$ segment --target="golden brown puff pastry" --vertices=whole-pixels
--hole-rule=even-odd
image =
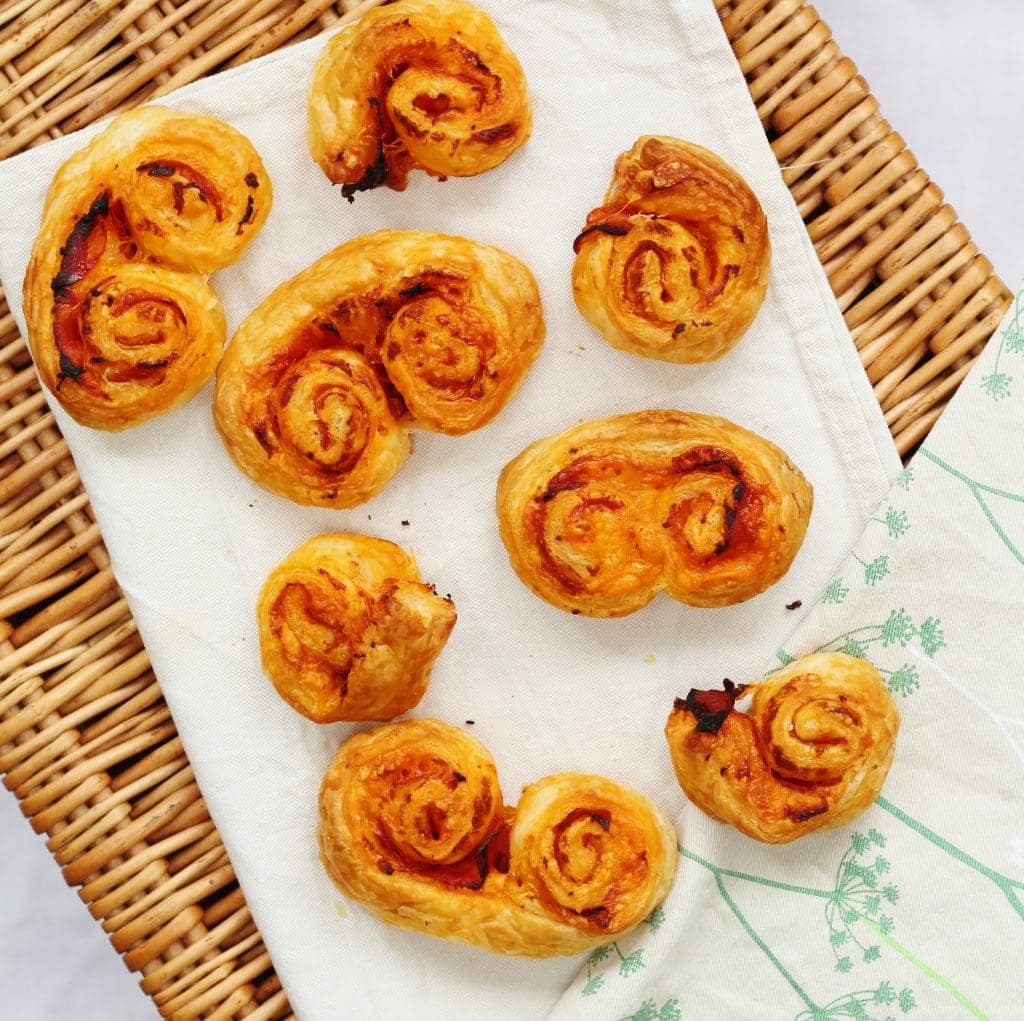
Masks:
[[[531,128],[531,108],[522,68],[499,34],[491,19],[481,10],[461,0],[403,0],[372,11],[331,38],[314,68],[308,103],[309,142],[314,159],[351,202],[356,192],[386,185],[397,191],[405,190],[409,170],[418,167],[439,178],[475,175],[496,167],[527,141]]]
[[[348,241],[275,290],[240,326],[218,367],[213,416],[228,450],[241,469],[262,485],[299,503],[348,508],[371,498],[393,476],[408,455],[410,425],[450,434],[466,433],[491,421],[518,388],[543,341],[544,327],[537,285],[525,265],[503,251],[465,239],[426,232],[383,231]]]
[[[710,607],[734,604],[759,593],[783,577],[801,546],[811,511],[814,491],[779,447],[722,418],[671,410],[653,410],[587,422],[532,444],[504,468],[499,479],[496,501],[500,532],[516,574],[538,595],[559,608],[596,617],[620,617],[646,606],[660,590],[688,605]]]
[[[766,293],[770,262],[770,244],[765,215],[749,186],[726,162],[702,147],[669,137],[645,136],[619,157],[603,205],[591,212],[575,244],[577,255],[573,271],[573,291],[578,308],[612,345],[632,353],[673,362],[710,362],[733,347],[753,320]]]
[[[878,796],[891,764],[899,722],[896,706],[876,668],[863,660],[840,653],[817,653],[802,657],[760,683],[721,691],[691,691],[686,699],[677,699],[665,731],[677,777],[686,796],[711,817],[729,824],[755,839],[770,843],[789,842],[814,831],[844,825],[866,809]],[[746,714],[733,709],[736,698],[753,688],[752,705]]]
[[[415,707],[425,692],[433,664],[453,628],[457,616],[450,598],[440,598],[433,587],[422,583],[414,558],[391,542],[366,536],[334,533],[317,536],[298,547],[271,572],[260,593],[257,615],[263,669],[283,698],[299,712],[318,723],[391,719]]]
[[[118,431],[185,403],[209,380],[222,353],[226,330],[220,302],[205,275],[238,259],[268,216],[272,195],[270,179],[250,142],[224,122],[206,116],[188,115],[158,106],[146,106],[121,115],[61,167],[51,184],[24,285],[24,303],[30,346],[42,380],[77,422],[95,428]]]
[[[339,889],[388,923],[446,939],[467,942],[496,953],[535,957],[575,954],[608,943],[638,924],[663,900],[671,884],[677,860],[677,839],[671,824],[648,799],[605,778],[574,773],[555,774],[526,787],[517,807],[505,807],[493,759],[483,746],[463,731],[427,718],[391,724],[350,738],[340,749],[321,783],[319,839],[322,863]]]

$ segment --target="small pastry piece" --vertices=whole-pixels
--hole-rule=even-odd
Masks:
[[[646,606],[660,590],[688,605],[707,607],[731,605],[758,594],[784,576],[802,544],[814,500],[811,485],[780,449],[755,434],[721,418],[671,410],[654,410],[583,423],[558,435],[535,442],[505,467],[498,482],[497,503],[500,533],[515,572],[539,596],[561,609],[596,617],[620,617]]]
[[[439,597],[433,587],[423,584],[413,557],[391,542],[363,536],[334,533],[317,536],[298,547],[271,572],[260,593],[257,615],[263,669],[281,695],[294,709],[316,722],[388,720],[413,708],[421,699],[428,684],[431,668],[454,626],[456,615],[451,599]]]
[[[685,795],[709,816],[733,826],[754,839],[770,843],[786,843],[814,831],[842,826],[864,811],[878,796],[892,761],[899,720],[895,704],[876,668],[863,660],[839,653],[819,653],[804,656],[759,683],[720,691],[691,691],[686,699],[677,699],[665,731],[677,777]],[[752,706],[746,714],[733,709],[736,698],[752,688]]]
[[[235,262],[266,220],[272,202],[271,183],[257,154],[247,139],[222,121],[149,105],[121,115],[61,167],[51,184],[24,285],[24,303],[30,347],[43,383],[78,423],[98,429],[121,430],[186,403],[211,377],[222,352],[226,331],[221,303],[207,282],[207,273]]]
[[[496,953],[533,957],[576,954],[609,943],[639,923],[663,900],[671,884],[677,860],[677,838],[671,825],[648,799],[604,778],[569,772],[547,777],[526,788],[516,808],[505,807],[493,759],[481,744],[458,729],[430,719],[401,722],[356,735],[342,744],[321,785],[319,841],[322,862],[337,887],[387,923],[446,939],[470,943]]]
[[[537,284],[525,265],[502,251],[466,239],[425,232],[383,231],[346,242],[276,290],[243,321],[218,368],[213,417],[230,454],[245,473],[267,488],[300,503],[339,508],[353,507],[377,494],[409,455],[411,425],[449,434],[464,434],[489,422],[517,390],[545,337]]]
[[[632,353],[673,362],[708,362],[731,350],[753,320],[766,294],[770,262],[770,244],[765,216],[755,195],[740,175],[715,154],[699,146],[670,137],[644,136],[619,157],[603,205],[592,211],[574,245],[577,255],[573,271],[573,292],[579,310],[612,345]]]
[[[401,192],[406,187],[408,171],[418,167],[439,178],[472,176],[496,167],[527,141],[531,128],[531,108],[522,68],[499,34],[492,20],[483,11],[461,0],[404,0],[369,12],[329,40],[314,69],[308,104],[308,132],[313,157],[350,202],[356,192],[384,185]]]

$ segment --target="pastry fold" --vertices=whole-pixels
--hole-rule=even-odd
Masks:
[[[293,708],[315,722],[387,720],[413,709],[425,692],[433,664],[453,628],[457,616],[450,598],[441,598],[432,586],[423,584],[414,558],[392,542],[360,535],[329,533],[308,540],[287,556],[269,575],[258,598],[257,615],[262,666],[279,693]]]
[[[770,244],[766,218],[756,197],[741,176],[714,153],[691,143],[665,136],[644,136],[619,157],[603,205],[591,212],[574,246],[577,253],[573,271],[573,292],[579,310],[612,345],[632,353],[673,362],[701,362],[716,359],[733,347],[753,320],[766,294],[770,263]]]
[[[587,422],[532,444],[504,468],[499,479],[496,503],[500,533],[515,572],[537,595],[563,610],[595,617],[620,617],[646,606],[659,591],[689,605],[707,607],[730,605],[758,594],[784,576],[802,544],[814,498],[811,485],[778,447],[725,419],[674,410],[652,410]]]
[[[378,493],[410,454],[410,426],[451,434],[466,433],[491,421],[518,388],[545,337],[537,284],[525,265],[503,251],[462,238],[417,231],[383,231],[348,241],[275,290],[241,324],[218,367],[214,406],[215,423],[230,454],[245,473],[267,488],[300,503],[341,508],[356,506]]]
[[[265,221],[272,199],[271,184],[258,155],[245,137],[215,117],[183,114],[160,106],[147,106],[122,114],[60,168],[49,190],[24,285],[24,301],[29,343],[42,381],[77,423],[94,428],[119,431],[185,403],[210,379],[222,352],[226,331],[222,307],[206,275],[237,260]]]
[[[844,825],[865,810],[878,797],[892,761],[899,721],[894,701],[873,665],[842,653],[819,653],[804,656],[759,683],[720,691],[691,691],[687,699],[677,699],[665,732],[678,781],[687,797],[707,814],[762,842],[786,843],[814,831]],[[753,688],[752,706],[744,713],[733,708],[736,699]]]
[[[351,202],[356,192],[384,185],[398,191],[405,190],[409,170],[419,167],[436,177],[477,175],[498,165],[525,143],[531,131],[531,107],[523,70],[487,14],[463,0],[401,0],[393,5],[372,10],[330,39],[315,67],[308,100],[308,135],[314,159]]]
[[[337,887],[386,922],[445,939],[470,943],[496,953],[536,957],[574,954],[607,944],[642,921],[667,894],[677,862],[677,836],[668,821],[648,799],[605,778],[574,773],[553,775],[526,787],[516,808],[505,807],[494,761],[484,746],[464,732],[435,720],[423,719],[392,724],[352,737],[341,746],[321,786],[319,840],[322,862]]]

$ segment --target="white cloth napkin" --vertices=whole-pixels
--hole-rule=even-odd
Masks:
[[[260,672],[254,614],[256,594],[270,568],[300,541],[325,530],[366,531],[414,548],[425,578],[453,596],[460,617],[417,713],[465,725],[492,750],[510,801],[524,783],[563,769],[603,773],[649,794],[686,830],[696,819],[676,785],[661,733],[674,694],[723,676],[752,676],[789,622],[785,604],[820,594],[899,469],[898,459],[801,221],[779,173],[710,0],[641,5],[604,0],[485,0],[525,68],[535,104],[534,136],[507,164],[478,178],[441,183],[417,174],[403,195],[380,189],[346,204],[309,158],[305,140],[305,92],[311,66],[324,41],[318,38],[183,90],[165,102],[177,108],[220,116],[251,137],[276,187],[273,213],[242,262],[214,276],[232,328],[275,286],[345,239],[383,227],[430,229],[463,235],[502,247],[527,262],[539,280],[549,329],[546,346],[518,396],[488,428],[459,439],[418,432],[413,455],[380,497],[348,513],[301,508],[259,489],[234,467],[213,430],[209,388],[181,411],[116,436],[80,429],[57,410],[134,614],[210,808],[292,1003],[303,1020],[415,1016],[536,1017],[552,1009],[580,967],[579,958],[541,962],[505,959],[386,927],[356,905],[344,906],[319,865],[314,837],[319,779],[350,725],[316,727],[282,703]],[[538,600],[514,577],[498,537],[492,504],[499,469],[529,442],[585,419],[652,407],[677,407],[726,416],[780,444],[813,481],[816,499],[810,530],[796,563],[782,583],[749,603],[718,611],[688,608],[664,598],[626,620],[602,621],[570,616]],[[750,181],[767,211],[774,253],[768,300],[735,351],[712,365],[672,366],[613,351],[579,316],[570,297],[571,241],[602,196],[616,155],[646,132],[681,136],[716,150]],[[0,164],[0,274],[20,326],[20,286],[48,184],[57,166],[96,132],[92,128]]]

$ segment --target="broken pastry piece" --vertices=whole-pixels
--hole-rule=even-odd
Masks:
[[[665,730],[677,779],[688,798],[710,816],[735,827],[752,838],[769,843],[787,843],[814,831],[842,826],[864,811],[878,796],[892,761],[899,721],[895,703],[877,670],[865,661],[840,653],[816,653],[800,658],[759,683],[710,691],[692,690],[685,699],[677,699]],[[746,713],[735,709],[736,699],[752,690],[752,703]]]
[[[446,642],[457,618],[453,603],[422,582],[414,558],[392,542],[360,535],[332,533],[318,536],[300,545],[271,572],[260,594],[257,611],[262,667],[283,699],[315,723],[389,720],[413,708],[425,694],[433,664]]]

